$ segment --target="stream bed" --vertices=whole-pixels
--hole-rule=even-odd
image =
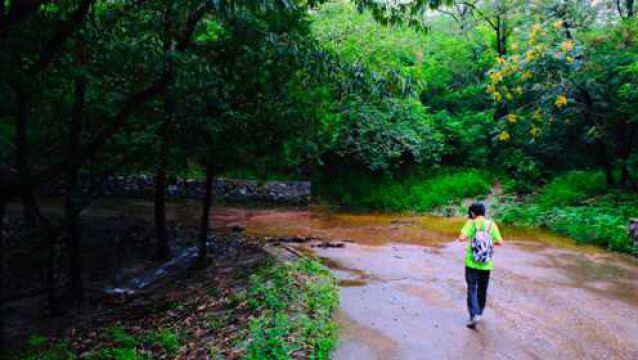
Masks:
[[[241,229],[249,237],[312,239],[346,245],[339,247],[312,247],[310,243],[286,244],[299,252],[311,253],[319,257],[340,281],[339,341],[332,355],[333,359],[463,359],[468,358],[513,359],[557,358],[562,359],[589,358],[638,359],[638,259],[590,246],[577,246],[570,240],[546,232],[500,226],[507,244],[496,249],[495,268],[491,275],[487,307],[483,320],[475,330],[467,329],[466,290],[464,276],[464,245],[454,240],[465,219],[393,214],[335,212],[312,207],[296,208],[258,208],[224,206],[213,209],[212,227],[218,229]],[[82,216],[98,219],[116,215],[152,218],[153,206],[148,201],[104,200],[95,202]],[[192,201],[178,201],[167,204],[167,219],[196,225],[199,221],[199,203]]]

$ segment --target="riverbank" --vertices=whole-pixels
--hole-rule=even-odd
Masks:
[[[410,176],[403,179],[375,179],[363,176],[344,177],[326,186],[316,185],[322,203],[344,209],[434,214],[442,216],[466,216],[467,208],[472,201],[483,201],[489,206],[489,213],[495,220],[510,225],[550,231],[573,239],[576,244],[593,244],[612,251],[638,255],[638,247],[629,235],[629,219],[638,217],[638,194],[627,190],[609,189],[602,173],[593,171],[573,171],[557,176],[544,185],[533,187],[531,192],[519,193],[520,186],[503,176],[497,176],[481,170],[466,169],[457,171],[448,170],[426,175]]]
[[[6,256],[13,260],[7,264],[5,302],[2,309],[8,347],[1,359],[186,359],[287,358],[292,357],[325,359],[336,340],[336,327],[333,318],[339,301],[335,278],[316,260],[279,256],[289,252],[270,245],[267,239],[244,236],[231,226],[216,227],[209,241],[209,265],[203,268],[188,262],[191,247],[197,242],[196,221],[190,214],[197,211],[195,202],[185,200],[168,204],[170,245],[174,256],[165,263],[151,260],[153,245],[153,228],[149,218],[152,213],[152,202],[119,199],[94,203],[84,214],[79,227],[86,238],[84,255],[87,301],[82,309],[70,311],[63,291],[68,285],[63,271],[59,270],[54,285],[56,314],[46,306],[45,281],[39,268],[45,269],[46,259],[39,243],[22,244],[18,241],[20,224],[15,223],[13,206],[8,221]],[[53,222],[58,220],[53,204],[45,202],[42,208]]]
[[[208,268],[187,281],[166,291],[169,295],[125,305],[115,314],[89,322],[78,328],[72,328],[64,335],[54,339],[32,334],[25,350],[11,357],[17,359],[201,359],[272,359],[305,358],[326,359],[336,340],[336,326],[332,316],[339,302],[335,280],[319,262],[307,259],[300,259],[287,263],[268,262],[257,269],[241,269],[250,274],[226,277]]]

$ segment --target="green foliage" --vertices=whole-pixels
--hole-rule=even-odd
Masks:
[[[103,329],[104,336],[102,345],[91,351],[93,357],[88,358],[111,360],[144,360],[153,358],[152,352],[148,350],[154,347],[160,347],[169,354],[175,354],[181,345],[181,341],[178,335],[174,332],[168,329],[164,329],[157,331],[151,331],[146,335],[141,335],[135,336],[120,326]],[[67,342],[61,341],[49,343],[47,338],[35,335],[30,337],[26,350],[21,354],[19,358],[29,359],[50,360],[57,360],[76,359],[77,355],[72,350]]]
[[[334,279],[324,267],[315,260],[304,259],[283,265],[265,267],[258,273],[251,276],[248,297],[250,307],[260,315],[251,319],[249,335],[245,342],[247,359],[290,359],[293,351],[302,350],[310,359],[327,359],[330,351],[335,344],[336,327],[332,317],[338,303],[338,290]]]
[[[504,204],[496,210],[498,218],[506,223],[510,223],[534,227],[542,227],[574,239],[580,244],[595,244],[605,247],[610,250],[638,254],[638,250],[633,245],[627,233],[628,219],[638,213],[638,202],[635,194],[618,191],[610,191],[606,188],[604,176],[598,172],[586,171],[573,171],[555,178],[539,190],[538,196],[530,198],[528,202],[522,203],[516,202]]]
[[[106,330],[112,340],[119,346],[126,348],[131,348],[135,346],[138,340],[133,336],[129,334],[121,327],[116,327]]]
[[[443,139],[440,133],[433,129],[432,121],[427,115],[422,105],[416,101],[406,100],[385,100],[375,106],[358,100],[347,104],[340,123],[335,130],[336,142],[334,151],[342,157],[353,161],[366,167],[372,171],[395,171],[407,162],[411,164],[415,163],[431,166],[438,164],[443,148]]]
[[[180,344],[180,338],[176,333],[169,329],[161,329],[163,330],[151,332],[146,339],[146,343],[151,344],[151,345],[156,344],[160,346],[170,354],[174,354],[179,348]]]
[[[604,175],[600,172],[586,171],[572,171],[555,178],[539,190],[538,203],[545,207],[554,206],[574,205],[594,196],[604,193],[607,189]]]
[[[520,148],[514,148],[510,147],[504,149],[499,153],[495,162],[508,177],[504,185],[504,190],[510,192],[529,193],[535,188],[542,175],[540,162]]]
[[[49,339],[43,336],[37,335],[32,335],[28,338],[26,349],[16,357],[25,360],[72,360],[78,358],[69,348],[69,344],[66,342],[58,342],[60,343],[49,342]]]
[[[465,198],[481,196],[489,193],[495,174],[487,171],[468,169],[454,171],[450,170],[427,174],[416,174],[403,178],[381,177],[376,179],[365,173],[350,171],[341,172],[339,177],[317,184],[319,196],[344,207],[371,209],[380,209],[396,211],[409,210],[424,212]]]

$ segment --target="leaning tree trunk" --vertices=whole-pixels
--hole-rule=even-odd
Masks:
[[[205,190],[202,205],[202,213],[199,240],[199,259],[200,263],[205,263],[207,255],[207,245],[206,245],[208,237],[210,213],[212,203],[214,172],[212,166],[208,165],[206,169]]]

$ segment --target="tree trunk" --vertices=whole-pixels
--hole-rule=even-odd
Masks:
[[[22,83],[18,80],[13,86],[14,93],[16,97],[17,111],[16,117],[17,119],[14,142],[16,151],[16,166],[21,187],[20,194],[23,207],[23,216],[25,228],[29,232],[33,231],[35,227],[35,197],[30,185],[30,179],[28,166],[28,112],[27,95]]]
[[[0,199],[0,309],[3,309],[5,295],[4,292],[5,287],[4,280],[5,276],[4,271],[5,266],[4,257],[4,223],[5,211],[6,203],[4,199]],[[0,315],[0,349],[4,349],[4,317]]]
[[[607,185],[611,187],[615,186],[613,175],[613,167],[609,159],[607,149],[605,143],[601,140],[597,142],[598,150],[602,168],[603,168],[606,178]]]
[[[496,19],[496,25],[494,29],[496,37],[496,48],[499,57],[503,57],[507,54],[506,43],[507,32],[506,31],[506,24],[504,19],[503,21],[499,15]],[[508,110],[506,102],[500,100],[496,107],[493,117],[494,120],[497,121],[508,114]]]
[[[86,86],[86,80],[82,77],[75,80],[75,96],[71,121],[69,132],[69,142],[67,158],[69,164],[67,174],[65,194],[65,228],[69,250],[69,270],[70,288],[74,306],[80,308],[84,301],[83,272],[81,257],[81,244],[78,229],[78,215],[75,205],[77,192],[78,180],[79,162],[77,156],[80,146],[83,113],[85,100]],[[76,52],[76,65],[83,66],[85,59],[84,49],[83,46],[79,46]]]
[[[206,243],[208,238],[210,212],[212,203],[214,174],[213,166],[209,165],[206,169],[205,190],[202,205],[202,213],[199,240],[199,258],[201,263],[206,263],[207,249]]]
[[[160,145],[158,162],[156,170],[155,183],[155,193],[154,212],[155,228],[157,244],[156,252],[154,258],[158,260],[163,260],[170,257],[170,249],[168,245],[166,222],[166,214],[165,210],[167,179],[166,169],[168,168],[169,144],[169,134],[174,114],[173,109],[173,105],[170,90],[164,90],[164,113],[163,122],[160,131]]]
[[[174,72],[173,63],[173,58],[176,44],[173,40],[171,30],[172,20],[172,15],[170,7],[164,15],[164,47],[165,53],[164,68],[168,78],[167,84],[163,91],[163,102],[164,110],[163,119],[160,131],[160,144],[158,164],[156,169],[155,184],[155,191],[154,216],[157,241],[156,250],[154,258],[157,260],[163,260],[170,257],[170,250],[167,237],[165,203],[166,193],[166,171],[168,167],[169,146],[169,139],[170,129],[173,122],[174,112],[174,106],[170,86],[172,82]]]
[[[634,0],[627,0],[625,1],[626,5],[627,17],[630,18],[634,16]]]
[[[156,249],[154,258],[158,260],[163,260],[170,257],[170,251],[167,240],[165,204],[166,184],[166,174],[165,170],[166,166],[166,159],[164,149],[166,145],[162,144],[155,177],[155,188],[154,211],[154,220],[156,239]]]

